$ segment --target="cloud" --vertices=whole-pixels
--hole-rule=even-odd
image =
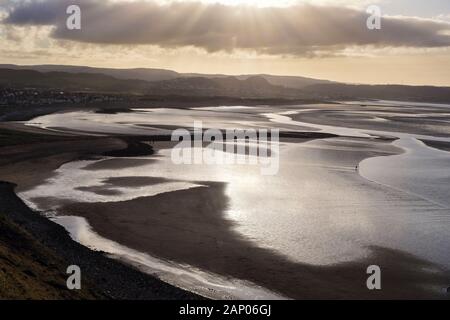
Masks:
[[[366,23],[368,16],[365,12],[345,7],[302,5],[274,8],[242,6],[229,6],[218,3],[186,2],[173,2],[165,4],[153,1],[138,1],[50,0],[6,1],[8,16],[2,22],[9,25],[30,25],[53,26],[52,38],[86,43],[116,45],[155,45],[165,48],[173,48],[191,46],[204,49],[209,52],[244,50],[249,50],[267,54],[285,54],[303,56],[311,55],[315,52],[332,52],[355,46],[433,48],[450,46],[450,24],[444,21],[406,17],[383,17],[381,30],[367,30]],[[76,31],[66,29],[66,8],[72,4],[78,4],[82,10],[82,30]]]

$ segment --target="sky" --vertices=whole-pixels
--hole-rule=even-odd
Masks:
[[[0,63],[25,64],[57,64],[120,68],[161,68],[184,72],[236,74],[256,74],[260,73],[304,76],[353,83],[386,84],[441,85],[450,86],[450,0],[184,0],[0,0]],[[81,8],[81,30],[69,30],[66,25],[68,6],[74,4]],[[370,15],[366,10],[372,4],[381,9],[381,30],[369,30],[366,22]]]

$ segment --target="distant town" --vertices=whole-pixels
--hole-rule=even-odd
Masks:
[[[0,88],[0,106],[23,106],[38,105],[40,106],[62,104],[81,104],[124,101],[124,97],[119,95],[97,93],[77,92],[68,92],[55,89],[22,88],[19,89],[11,88]]]

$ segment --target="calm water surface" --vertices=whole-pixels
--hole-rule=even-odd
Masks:
[[[226,182],[225,192],[230,201],[224,217],[235,222],[235,230],[260,246],[270,248],[296,261],[320,265],[353,260],[367,254],[367,246],[376,245],[403,250],[412,253],[450,269],[450,153],[425,146],[419,139],[450,140],[446,138],[379,130],[364,130],[356,128],[314,124],[291,120],[293,115],[318,108],[312,105],[305,107],[241,107],[195,108],[191,110],[165,109],[144,110],[137,109],[130,113],[107,115],[85,112],[62,113],[35,118],[28,124],[54,130],[83,131],[95,134],[115,133],[148,134],[152,132],[170,132],[165,126],[192,127],[194,120],[203,122],[205,128],[252,128],[267,127],[328,132],[344,137],[310,141],[304,143],[280,142],[280,172],[273,176],[262,176],[258,166],[246,165],[174,165],[170,157],[170,150],[160,150],[156,156],[140,158],[149,161],[141,166],[110,170],[87,170],[91,166],[106,160],[79,161],[66,164],[57,170],[57,175],[40,186],[20,194],[25,200],[44,211],[57,211],[63,201],[103,202],[129,200],[145,196],[202,186],[202,181]],[[158,177],[170,180],[146,186],[126,187],[105,184],[106,178],[131,176]],[[117,192],[106,194],[95,193],[85,187],[108,188]],[[388,141],[380,142],[373,137],[388,136],[398,139],[392,143]],[[383,114],[374,114],[373,121],[381,121]],[[55,201],[38,201],[41,197],[53,198]],[[73,221],[64,225],[73,227]]]

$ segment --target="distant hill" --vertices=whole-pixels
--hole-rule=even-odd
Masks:
[[[31,70],[0,69],[0,87],[27,88],[42,88],[63,90],[70,91],[85,91],[98,92],[164,95],[199,96],[221,96],[245,98],[294,97],[301,97],[301,92],[295,89],[291,89],[279,86],[274,86],[262,77],[251,77],[244,80],[240,80],[234,77],[218,78],[177,78],[169,80],[159,81],[127,80],[118,79],[108,75],[87,73],[51,72],[42,72]]]
[[[263,74],[259,76],[266,78],[265,79],[272,84],[291,88],[300,89],[313,85],[318,84],[331,84],[336,82],[326,80],[322,80],[316,79],[297,76],[279,76]],[[248,76],[241,76],[237,78],[241,79],[244,77],[250,77]]]
[[[46,65],[21,66],[9,64],[0,64],[0,69],[28,70],[32,70],[46,73],[49,72],[58,72],[92,74],[104,74],[118,79],[127,80],[134,79],[132,80],[155,81],[159,81],[177,78],[180,76],[177,72],[161,69],[148,69],[144,68],[128,69],[98,68],[96,68],[81,66]]]
[[[22,70],[0,69],[0,87],[27,88],[50,88],[74,91],[87,91],[110,92],[135,93],[143,93],[148,87],[148,82],[139,80],[122,80],[106,75],[101,74],[79,73],[53,72],[47,72],[45,73],[32,70]]]
[[[322,80],[297,76],[280,76],[264,74],[257,74],[255,75],[239,75],[234,77],[240,80],[246,80],[253,77],[259,77],[263,78],[273,85],[282,86],[295,89],[301,89],[308,86],[318,84],[328,84],[335,83],[327,80]],[[210,75],[204,74],[187,73],[183,74],[179,74],[183,77],[189,77],[218,78],[225,78],[230,76],[218,74]]]
[[[151,82],[169,80],[179,78],[228,78],[231,76],[219,74],[179,73],[170,70],[145,68],[129,69],[96,68],[81,66],[47,65],[43,65],[21,66],[9,64],[0,64],[0,68],[6,69],[25,70],[33,70],[41,72],[56,72],[79,73],[104,74],[120,79],[131,79],[149,81]],[[270,83],[274,85],[288,87],[298,89],[311,85],[318,84],[333,83],[329,81],[313,79],[309,78],[293,76],[278,76],[263,74],[258,75],[244,75],[234,76],[240,80],[245,80],[256,76],[264,78]]]
[[[298,77],[274,77],[270,82],[267,78],[273,76],[242,76],[234,77],[230,76],[206,77],[182,76],[163,80],[151,81],[136,79],[124,79],[125,75],[121,74],[122,78],[100,73],[92,73],[93,70],[118,70],[116,69],[88,69],[92,72],[75,73],[74,70],[85,70],[84,67],[66,67],[73,72],[49,71],[44,72],[22,69],[25,67],[18,67],[14,69],[0,69],[0,87],[29,88],[49,88],[68,91],[82,91],[149,95],[172,95],[198,97],[218,97],[251,98],[284,98],[326,100],[336,100],[377,99],[450,103],[450,87],[387,85],[356,85],[335,83],[318,80],[320,82],[307,86],[308,80],[302,80]],[[171,77],[172,71],[143,69],[133,69],[136,75],[141,71],[141,76],[149,78],[151,73],[154,79],[161,77]],[[282,83],[292,81],[291,88],[282,84],[274,85],[273,82]],[[292,88],[297,85],[302,88]]]
[[[413,101],[438,102],[450,103],[450,87],[422,86],[388,85],[362,85],[340,84],[320,84],[309,86],[303,89],[303,93],[330,99],[370,99],[393,100]]]
[[[304,95],[300,90],[273,85],[263,77],[259,76],[254,76],[241,80],[235,77],[223,77],[215,78],[193,77],[180,78],[158,82],[151,83],[150,93],[185,95],[200,96],[223,96],[247,98],[260,97],[258,98],[281,97],[289,98],[292,97],[298,98]]]

